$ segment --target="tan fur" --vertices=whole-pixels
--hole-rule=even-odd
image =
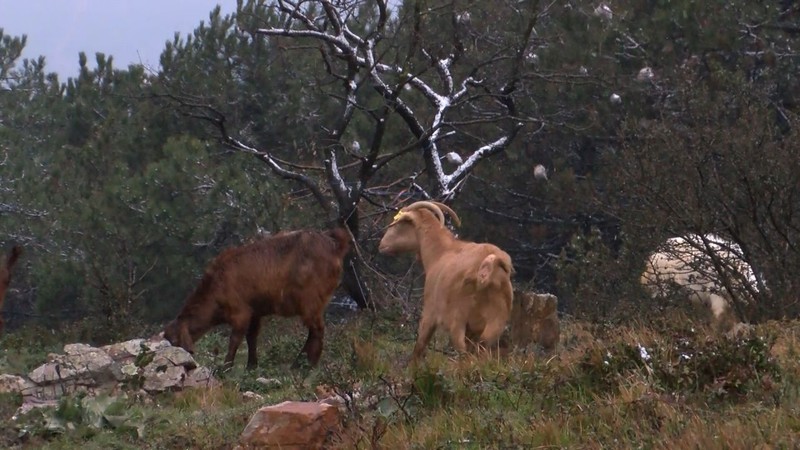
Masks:
[[[2,268],[0,268],[0,311],[2,309],[6,293],[9,286],[11,278],[11,271],[22,252],[22,248],[19,246],[14,246],[11,250]],[[4,322],[1,315],[0,318],[0,333],[4,330]]]
[[[422,316],[419,324],[417,340],[412,355],[412,363],[422,357],[435,330],[440,327],[449,333],[452,345],[460,352],[466,351],[468,339],[474,344],[490,347],[495,346],[507,323],[512,307],[513,293],[510,277],[513,270],[510,255],[492,244],[467,242],[456,239],[448,229],[443,226],[432,211],[427,209],[410,210],[406,207],[384,234],[379,247],[380,253],[393,254],[412,252],[418,253],[426,274],[424,288]]]
[[[298,231],[281,233],[256,239],[244,245],[223,250],[209,265],[198,287],[187,299],[177,318],[165,327],[164,337],[173,344],[193,353],[195,342],[214,326],[225,323],[233,328],[225,361],[226,366],[231,366],[237,350],[245,335],[248,346],[248,369],[257,366],[256,344],[262,317],[268,315],[299,316],[310,332],[303,350],[313,366],[318,362],[322,349],[324,330],[323,313],[334,291],[338,285],[342,270],[342,261],[349,248],[349,234],[343,228],[327,231]]]

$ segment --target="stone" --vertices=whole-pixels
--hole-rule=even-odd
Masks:
[[[49,408],[54,409],[58,407],[58,400],[47,400],[45,401],[36,401],[26,402],[18,408],[14,414],[10,419],[14,421],[34,410],[42,408]]]
[[[158,371],[153,370],[149,371],[145,370],[144,375],[144,380],[143,389],[148,392],[161,392],[178,388],[183,386],[186,376],[186,372],[182,366],[171,366]]]
[[[7,374],[2,374],[0,377],[0,393],[21,393],[27,389],[33,387],[34,385],[31,381],[19,376]]]
[[[47,356],[47,362],[30,372],[27,377],[14,375],[0,375],[0,392],[21,392],[25,404],[46,404],[51,401],[56,401],[63,396],[83,392],[89,395],[118,393],[130,389],[144,389],[147,393],[198,387],[215,387],[221,385],[209,368],[199,367],[190,354],[181,348],[170,346],[168,342],[160,338],[134,339],[97,348],[89,345],[78,343],[64,345],[64,354],[51,354]],[[153,353],[142,355],[143,346]]]
[[[64,349],[64,354],[69,355],[79,355],[92,352],[98,351],[100,350],[87,344],[77,343],[72,344],[66,344],[63,349]]]
[[[255,381],[263,385],[268,388],[276,388],[281,387],[282,383],[279,379],[273,378],[258,377]]]
[[[167,347],[162,349],[157,350],[153,359],[145,369],[151,366],[181,366],[188,370],[194,369],[198,366],[190,353],[180,347]]]
[[[72,395],[83,392],[88,393],[95,392],[94,386],[84,384],[78,384],[74,382],[68,382],[40,385],[32,384],[25,388],[22,392],[24,402],[35,401],[43,401],[56,400],[65,395]]]
[[[217,387],[221,386],[221,382],[215,377],[210,369],[206,367],[198,367],[198,368],[187,371],[187,375],[183,387],[189,388],[208,387]]]
[[[334,406],[315,402],[305,402],[287,401],[279,404],[260,408],[252,417],[240,437],[238,449],[261,448],[272,448],[286,450],[315,449],[321,449],[330,436],[338,431],[341,425],[340,411]]]
[[[557,308],[558,302],[557,297],[551,294],[540,294],[516,291],[514,295],[514,302],[511,314],[509,337],[512,345],[518,348],[526,349],[533,344],[537,344],[544,352],[549,353],[555,349],[559,341],[560,329]]]
[[[110,356],[100,349],[84,344],[67,344],[64,348],[65,354],[54,356],[52,362],[46,363],[32,371],[28,376],[36,384],[70,381],[80,379],[85,383],[89,380],[104,373],[106,369],[110,367],[114,361]]]
[[[141,353],[143,344],[149,351],[156,351],[170,347],[169,342],[163,339],[149,340],[139,338],[118,343],[107,345],[100,348],[110,356],[110,357],[116,361],[126,358],[133,358],[137,356]]]
[[[263,400],[263,396],[259,394],[252,391],[245,391],[242,395],[243,399],[248,400],[262,401]]]
[[[62,382],[73,382],[79,378],[79,371],[82,375],[86,375],[87,371],[77,369],[71,365],[63,364],[59,362],[50,362],[38,367],[29,373],[28,377],[35,383],[40,384]]]

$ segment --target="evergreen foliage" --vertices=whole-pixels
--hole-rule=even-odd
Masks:
[[[157,73],[136,65],[117,69],[111,55],[78,55],[79,76],[63,81],[48,71],[44,58],[19,60],[27,38],[0,34],[0,244],[20,243],[28,249],[3,312],[12,328],[29,320],[50,326],[93,318],[86,337],[101,341],[173,315],[209,259],[225,246],[242,242],[262,230],[325,227],[333,220],[348,224],[360,249],[350,257],[345,287],[361,304],[383,306],[392,300],[379,296],[386,276],[406,263],[376,257],[376,240],[392,209],[428,195],[450,201],[464,220],[463,236],[492,242],[509,251],[516,264],[516,283],[558,293],[569,312],[613,319],[619,301],[639,302],[642,295],[635,287],[646,253],[666,237],[687,233],[719,233],[737,242],[768,287],[752,320],[797,314],[798,220],[797,95],[797,6],[789,2],[771,2],[622,1],[609,4],[610,14],[587,2],[398,2],[334,2],[340,23],[318,2],[308,1],[292,14],[284,2],[240,1],[237,13],[225,16],[217,9],[190,34],[166,42]],[[342,24],[361,41],[353,58],[328,38]],[[450,82],[467,93],[445,108],[429,92],[447,93]],[[465,161],[462,168],[442,156],[456,151]],[[548,169],[547,181],[532,175],[539,163]],[[358,58],[370,49],[379,59],[371,65]],[[322,33],[278,33],[281,28]],[[376,76],[371,70],[379,64],[389,67]]]

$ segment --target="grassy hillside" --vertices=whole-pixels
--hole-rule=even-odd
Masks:
[[[100,449],[231,448],[256,408],[285,400],[315,400],[321,391],[337,393],[346,400],[345,429],[331,446],[337,448],[433,449],[496,448],[704,448],[796,448],[800,443],[800,321],[764,323],[738,339],[719,338],[685,320],[620,327],[565,320],[559,352],[551,356],[512,354],[501,357],[452,356],[444,336],[439,336],[424,363],[415,372],[405,367],[415,336],[415,324],[385,313],[377,317],[365,313],[347,320],[330,320],[322,361],[318,368],[289,369],[306,336],[297,321],[274,319],[265,324],[260,347],[261,368],[251,373],[244,371],[245,349],[240,349],[235,369],[223,376],[223,387],[165,394],[155,397],[131,395],[115,399],[120,419],[92,426],[86,403],[76,398],[66,400],[50,418],[36,412],[15,422],[9,420],[20,401],[12,395],[0,399],[0,448]],[[38,330],[23,330],[0,339],[0,372],[23,372],[41,363],[48,351],[60,351],[60,336],[43,334]],[[202,365],[220,365],[227,341],[224,329],[202,339],[196,356]],[[260,394],[264,400],[245,399],[245,390]],[[274,379],[267,385],[255,381],[259,376]],[[40,347],[32,348],[30,342],[43,341]]]

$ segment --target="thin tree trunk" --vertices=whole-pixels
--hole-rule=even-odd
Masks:
[[[375,309],[374,302],[371,301],[371,293],[365,279],[362,274],[363,261],[355,249],[351,249],[344,259],[344,271],[342,281],[342,286],[350,297],[354,300],[360,309]],[[354,239],[353,246],[357,243],[359,235],[359,219],[358,212],[354,204],[349,208],[340,208],[340,210],[345,212],[340,219],[347,227],[350,231]]]
[[[356,303],[360,309],[375,309],[374,303],[370,299],[370,291],[362,275],[361,266],[363,263],[356,252],[352,251],[346,256],[344,261],[345,267],[342,281],[342,285],[347,293]]]

